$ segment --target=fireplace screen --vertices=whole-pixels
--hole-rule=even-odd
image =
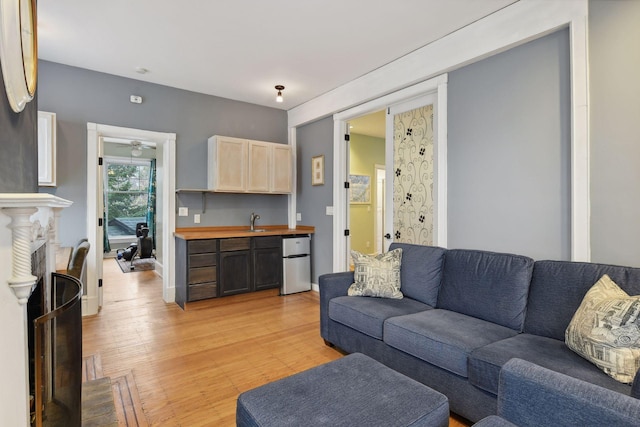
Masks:
[[[81,426],[82,342],[82,329],[81,308],[82,286],[78,280],[70,276],[52,273],[51,295],[52,311],[41,316],[34,320],[35,361],[35,426]]]

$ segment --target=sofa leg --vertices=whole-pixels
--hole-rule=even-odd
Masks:
[[[333,348],[334,346],[334,344],[329,341],[325,339],[324,340],[324,344],[329,347]]]

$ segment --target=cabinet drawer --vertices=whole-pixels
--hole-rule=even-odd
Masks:
[[[220,251],[223,252],[233,251],[248,250],[250,249],[250,238],[232,238],[228,239],[220,239]]]
[[[208,283],[203,283],[194,285],[190,285],[188,291],[188,301],[194,301],[204,299],[217,297],[217,286],[215,282],[210,282]]]
[[[188,250],[189,254],[201,253],[216,252],[216,240],[212,239],[208,239],[206,240],[192,240],[188,241]]]
[[[189,255],[189,267],[191,268],[198,267],[215,266],[216,262],[217,254],[215,253],[205,253],[201,254]]]
[[[254,237],[254,248],[280,248],[282,243],[282,236],[265,236],[263,237]]]
[[[188,284],[194,284],[208,282],[217,282],[216,275],[217,270],[215,266],[211,267],[190,268],[188,271]]]

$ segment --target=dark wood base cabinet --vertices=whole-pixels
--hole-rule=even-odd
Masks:
[[[194,240],[187,241],[182,239],[176,239],[176,301],[183,309],[186,302],[218,297],[218,279],[217,275],[218,255],[218,241],[214,239]]]
[[[176,239],[176,303],[184,309],[186,303],[199,300],[281,287],[282,281],[282,236],[262,236],[258,237],[192,240]]]
[[[255,290],[262,290],[281,287],[282,283],[282,269],[283,265],[282,256],[282,236],[266,236],[253,238],[252,255],[253,284]]]
[[[220,296],[232,295],[251,291],[251,279],[250,264],[251,254],[250,250],[251,246],[251,238],[229,238],[229,239],[220,239]]]

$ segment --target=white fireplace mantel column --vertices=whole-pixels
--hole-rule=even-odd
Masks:
[[[15,295],[20,305],[26,304],[37,279],[32,273],[31,256],[32,248],[31,244],[34,239],[34,225],[41,225],[43,221],[48,229],[40,237],[44,238],[50,247],[55,248],[59,247],[58,234],[58,222],[61,209],[70,206],[73,202],[45,193],[1,193],[0,198],[0,210],[5,214],[11,217],[12,221],[9,225],[12,231],[12,274],[7,283]],[[42,208],[47,208],[42,222],[32,222],[32,216]],[[0,242],[0,245],[4,245],[8,242]]]
[[[31,250],[32,232],[32,227],[31,216],[37,212],[37,208],[33,207],[27,208],[5,208],[1,211],[9,216],[13,219],[9,225],[12,230],[12,274],[8,281],[8,285],[13,291],[18,300],[18,304],[25,305],[29,299],[38,278],[32,274]]]
[[[0,326],[3,350],[0,354],[0,377],[2,381],[0,388],[0,426],[30,427],[29,400],[27,319],[27,302],[37,278],[32,275],[31,258],[35,241],[45,241],[47,245],[47,257],[55,251],[60,210],[71,205],[70,201],[46,193],[0,193]],[[55,268],[55,261],[47,260],[49,275]]]

